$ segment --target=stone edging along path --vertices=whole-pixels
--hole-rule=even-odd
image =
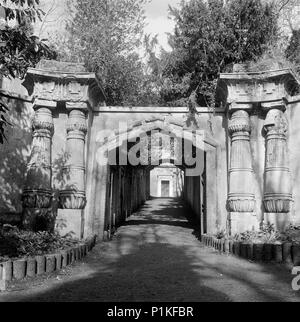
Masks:
[[[57,253],[53,254],[33,256],[34,257],[21,258],[0,263],[0,291],[5,291],[7,287],[8,282],[15,280],[20,280],[26,277],[34,277],[39,276],[46,273],[51,273],[55,271],[58,271],[85,257],[94,247],[96,243],[96,236],[89,239],[85,242],[83,242],[76,246],[69,248],[65,250],[58,251]]]
[[[292,264],[296,266],[300,266],[300,245],[286,242],[287,243],[247,243],[225,239],[218,239],[215,237],[207,235],[202,235],[202,241],[205,246],[212,247],[221,252],[228,254],[232,254],[239,257],[250,260],[255,261],[275,262],[280,263]]]

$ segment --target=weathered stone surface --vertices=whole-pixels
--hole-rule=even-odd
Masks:
[[[26,275],[26,267],[27,263],[26,259],[19,259],[21,260],[17,260],[13,261],[13,278],[19,280],[23,279]]]
[[[283,260],[283,245],[280,243],[275,243],[273,246],[273,257],[276,262],[281,263]]]
[[[263,260],[268,262],[273,260],[273,244],[269,244],[268,243],[264,244],[264,253]]]
[[[63,268],[67,267],[68,263],[68,253],[67,251],[63,251],[61,254],[62,258],[62,268]]]
[[[86,72],[86,67],[85,69],[84,64],[77,63],[63,62],[51,60],[47,60],[43,59],[37,65],[37,69],[47,70],[51,71],[55,71],[71,73],[75,73]]]
[[[126,173],[126,180],[122,179],[123,171],[116,171],[113,175],[112,199],[108,192],[111,176],[109,165],[100,163],[99,149],[108,147],[112,150],[120,148],[119,143],[112,140],[105,140],[100,144],[99,138],[105,131],[111,133],[107,137],[117,138],[123,141],[128,138],[133,139],[140,133],[157,129],[161,131],[166,130],[177,135],[189,128],[189,120],[186,115],[187,108],[157,107],[113,107],[103,106],[103,95],[94,75],[85,72],[81,66],[51,62],[42,62],[37,69],[29,69],[25,84],[31,94],[36,96],[33,108],[37,111],[33,124],[34,129],[33,150],[28,169],[29,182],[25,186],[23,200],[28,227],[34,223],[35,209],[46,209],[54,204],[66,209],[83,210],[80,216],[68,214],[66,231],[74,230],[76,235],[88,237],[96,233],[102,238],[105,230],[110,237],[117,223],[130,215],[149,194],[143,181],[147,183],[146,174],[135,169],[132,185]],[[198,178],[186,178],[185,195],[201,222],[203,232],[214,233],[229,226],[229,232],[233,233],[257,227],[264,218],[262,203],[267,211],[266,222],[271,217],[283,227],[290,223],[293,210],[290,196],[295,196],[295,220],[300,222],[299,212],[300,182],[298,167],[300,156],[295,147],[298,143],[299,119],[297,111],[299,100],[291,88],[291,84],[296,85],[294,76],[289,70],[268,72],[223,74],[219,83],[224,95],[224,104],[213,113],[207,108],[198,108],[199,114],[193,121],[206,132],[203,137],[203,171]],[[6,203],[11,210],[21,212],[21,206],[13,207],[21,201],[9,198],[12,190],[21,190],[25,183],[20,173],[20,179],[14,187],[6,187],[3,180],[2,199],[0,205]],[[65,152],[65,136],[67,131],[67,144],[71,149],[70,162],[61,162],[60,154]],[[28,137],[23,144],[16,145],[18,153],[14,154],[16,160],[26,155]],[[268,159],[269,165],[264,176],[265,143],[261,133],[265,127]],[[290,133],[285,133],[283,121],[277,122],[277,116],[285,110],[284,114],[288,121]],[[292,170],[293,178],[292,189],[288,188],[287,169]],[[118,128],[120,121],[131,124],[126,130]],[[60,205],[57,205],[57,196],[52,197],[53,190],[60,191]],[[20,143],[23,139],[24,133],[18,129],[16,135]],[[284,165],[278,161],[276,172],[272,163],[276,158],[284,161]],[[24,162],[14,166],[24,173]],[[285,224],[281,225],[282,212],[286,217]],[[12,160],[5,158],[2,164],[9,164]],[[228,148],[228,134],[232,139]],[[129,200],[132,207],[125,203],[124,200]],[[286,146],[290,149],[285,157]],[[265,177],[265,191],[262,189]],[[227,218],[226,206],[230,213]],[[273,171],[273,175],[268,176],[268,172]],[[6,170],[5,179],[10,171]],[[233,116],[228,121],[228,115]],[[134,191],[131,197],[129,191]],[[111,211],[108,205],[112,205]]]
[[[253,259],[256,261],[261,261],[263,260],[264,252],[264,244],[262,243],[255,243],[253,246]]]
[[[45,256],[36,256],[35,259],[36,257],[37,267],[37,275],[41,275],[45,273],[46,269],[46,260]]]
[[[283,249],[283,261],[286,263],[292,263],[292,243],[289,243],[287,242],[282,245]]]
[[[266,152],[265,171],[264,194],[264,205],[266,213],[290,213],[292,198],[291,176],[290,176],[287,140],[288,123],[286,117],[282,111],[278,109],[273,109],[268,112],[265,122],[264,128],[266,139]]]
[[[220,80],[226,84],[227,92],[220,93],[223,98],[229,103],[239,103],[237,102],[248,103],[282,101],[282,98],[288,94],[292,94],[297,86],[297,81],[293,73],[288,69],[281,70],[268,71],[256,72],[243,72],[227,74],[225,73],[220,75]]]
[[[240,246],[240,256],[245,259],[246,259],[248,258],[247,253],[247,246],[249,246],[245,243],[241,243]]]
[[[47,255],[45,256],[46,262],[46,273],[51,273],[55,271],[56,267],[56,256],[54,255]]]
[[[233,246],[234,252],[234,253],[236,256],[240,256],[241,250],[240,252],[241,247],[241,243],[236,241],[234,243],[234,248]]]
[[[70,233],[75,237],[81,239],[82,237],[83,214],[83,210],[69,209],[58,209],[58,212],[56,220],[56,228],[61,235],[63,236]]]
[[[25,187],[23,191],[23,207],[25,208],[24,213],[24,227],[33,229],[36,227],[29,227],[32,223],[30,216],[35,216],[35,214],[30,215],[30,211],[26,211],[26,209],[46,209],[51,207],[52,195],[52,138],[54,129],[52,113],[48,108],[42,107],[37,109],[33,122],[33,139],[31,156],[29,161]]]
[[[1,263],[2,271],[2,279],[6,281],[11,281],[13,277],[13,265],[12,261],[7,261],[3,263]]]
[[[37,273],[37,262],[35,258],[28,258],[27,261],[26,276],[31,277],[35,277]]]
[[[55,253],[56,267],[56,268],[54,269],[59,270],[62,268],[62,255],[61,253],[57,253],[56,255]]]
[[[68,159],[63,170],[63,178],[64,186],[60,193],[60,204],[63,209],[84,209],[86,204],[85,189],[86,184],[85,181],[85,175],[86,171],[85,166],[85,138],[87,131],[85,112],[75,109],[70,111],[69,118],[67,125],[67,146],[66,151],[68,155]]]
[[[296,266],[300,265],[300,245],[294,244],[292,247],[292,252],[293,264]]]
[[[23,85],[27,89],[29,94],[39,98],[38,99],[59,102],[89,102],[94,109],[101,101],[102,103],[105,99],[105,95],[100,85],[100,82],[94,73],[89,73],[83,70],[82,65],[68,63],[49,61],[43,61],[37,69],[29,68]]]
[[[248,112],[241,110],[235,112],[232,116],[228,126],[228,129],[231,136],[230,166],[229,173],[229,181],[228,208],[229,212],[244,213],[249,213],[254,211],[255,207],[255,198],[253,188],[253,179],[252,158],[250,146],[250,125]]]

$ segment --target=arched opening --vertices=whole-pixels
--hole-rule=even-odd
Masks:
[[[153,168],[150,172],[150,198],[183,198],[184,176],[184,171],[171,163],[162,163],[162,164]]]
[[[205,132],[186,128],[179,125],[156,120],[151,122],[139,122],[137,126],[132,126],[123,132],[115,131],[107,137],[107,131],[99,133],[99,145],[96,159],[99,171],[95,178],[105,175],[107,179],[107,186],[93,186],[98,195],[94,209],[100,209],[95,213],[97,217],[95,221],[104,223],[98,226],[104,231],[104,239],[109,238],[113,235],[117,228],[124,224],[129,217],[140,209],[151,198],[178,198],[189,206],[201,233],[207,233],[207,208],[206,161],[208,151],[211,156],[211,160],[215,159],[217,144]],[[216,185],[216,167],[210,172],[211,184]],[[213,196],[210,197],[213,203]]]

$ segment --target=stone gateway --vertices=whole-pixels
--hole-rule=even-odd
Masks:
[[[218,107],[213,110],[199,106],[192,122],[187,118],[187,107],[130,107],[106,106],[100,79],[84,70],[83,66],[59,62],[43,61],[34,69],[29,69],[19,93],[12,93],[10,81],[4,81],[0,95],[10,98],[13,126],[17,129],[21,121],[32,119],[31,126],[24,127],[25,133],[12,132],[7,141],[1,148],[1,161],[10,175],[2,175],[1,187],[14,186],[14,193],[5,193],[0,200],[0,210],[5,218],[19,218],[26,229],[40,230],[51,227],[59,230],[61,234],[72,233],[79,238],[98,235],[100,239],[109,238],[116,228],[120,225],[150,197],[151,193],[155,196],[177,197],[181,195],[193,210],[202,233],[212,234],[225,229],[232,234],[258,228],[264,222],[273,223],[278,230],[283,230],[291,223],[300,223],[300,151],[297,147],[299,143],[300,117],[300,97],[299,84],[291,69],[251,73],[239,73],[221,74],[216,95]],[[17,171],[17,160],[22,160],[26,175]],[[180,172],[182,176],[179,185],[175,178]],[[151,185],[152,177],[156,178],[156,186]],[[168,168],[167,173],[157,169]],[[154,177],[152,171],[158,171]]]

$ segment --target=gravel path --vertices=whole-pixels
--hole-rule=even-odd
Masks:
[[[185,216],[188,211],[180,202],[169,199],[155,199],[150,201],[123,226],[119,229],[112,242],[98,244],[95,248],[83,262],[74,265],[61,273],[33,280],[28,280],[16,283],[9,291],[0,294],[0,301],[150,301],[180,301],[184,302],[215,301],[300,301],[300,292],[293,292],[291,286],[292,276],[289,269],[282,265],[268,264],[257,264],[230,256],[222,255],[211,249],[203,247],[198,240],[193,226],[187,221]]]

